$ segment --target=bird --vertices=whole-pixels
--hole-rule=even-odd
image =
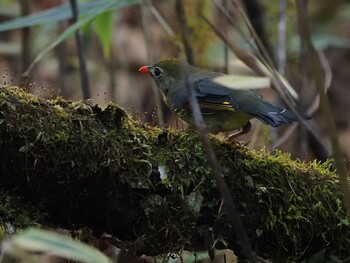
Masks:
[[[192,127],[195,125],[191,110],[187,85],[192,89],[197,99],[203,119],[207,127],[209,133],[216,134],[220,132],[230,132],[236,130],[240,130],[232,135],[228,138],[234,138],[249,132],[252,127],[250,120],[256,118],[268,126],[276,127],[299,120],[293,111],[273,105],[262,97],[259,93],[251,89],[232,89],[224,86],[212,80],[225,74],[218,72],[214,72],[200,69],[178,59],[174,58],[165,58],[152,65],[139,67],[139,72],[147,74],[151,76],[160,90],[165,102],[171,110],[175,112],[178,116]],[[303,118],[310,119],[310,116],[304,115]]]

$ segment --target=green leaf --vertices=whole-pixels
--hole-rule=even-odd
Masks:
[[[110,263],[111,261],[103,254],[99,251],[85,244],[62,235],[52,232],[36,229],[29,229],[15,236],[8,241],[4,242],[3,247],[6,253],[19,257],[24,260],[33,261],[29,257],[33,256],[32,252],[48,253],[49,254],[54,255],[76,261],[90,263]]]
[[[228,88],[236,90],[253,89],[257,89],[266,88],[270,87],[271,83],[270,79],[266,77],[251,76],[237,75],[223,75],[213,79],[213,81]]]
[[[0,31],[6,31],[20,28],[49,23],[53,23],[72,18],[71,6],[67,4],[63,4],[63,5],[56,7],[43,11],[35,13],[31,15],[18,18],[13,20],[0,23]],[[83,16],[88,15],[86,16],[92,15],[96,16],[96,10],[100,10],[101,6],[110,6],[102,11],[106,11],[109,9],[115,9],[140,3],[140,0],[101,0],[97,1],[85,3],[79,3],[78,8],[79,14]]]
[[[93,20],[97,16],[102,13],[103,13],[112,8],[122,7],[126,5],[126,4],[130,5],[134,4],[139,3],[139,0],[110,0],[106,1],[99,1],[99,5],[87,15],[70,26],[55,39],[52,43],[36,56],[36,57],[24,74],[24,75],[28,75],[31,70],[38,61],[47,53],[71,35],[76,31],[85,25]]]
[[[102,45],[103,53],[105,60],[109,60],[110,57],[111,41],[113,29],[113,22],[114,12],[112,11],[107,11],[97,16],[94,22],[95,22],[95,30],[100,41]]]

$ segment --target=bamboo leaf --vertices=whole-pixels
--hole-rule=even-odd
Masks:
[[[1,23],[0,24],[0,31],[6,31],[20,28],[33,26],[48,23],[53,23],[72,18],[71,6],[67,4],[63,4],[63,5],[29,15]],[[103,11],[107,11],[109,9],[115,9],[123,7],[138,4],[141,2],[138,0],[102,0],[98,1],[83,3],[79,3],[78,6],[79,14],[83,16],[96,15],[96,10],[100,10],[102,6],[107,8]]]
[[[88,15],[85,16],[74,24],[69,27],[63,32],[47,47],[43,51],[39,53],[31,64],[28,68],[24,73],[24,75],[28,75],[37,62],[47,53],[68,37],[74,33],[74,32],[93,20],[97,16],[102,13],[103,13],[112,8],[115,8],[125,6],[126,4],[130,5],[139,3],[139,0],[110,0],[106,1],[99,1],[99,6]]]
[[[97,16],[95,22],[95,30],[98,37],[101,43],[103,51],[104,58],[109,61],[110,55],[112,33],[114,12],[112,11],[107,11]]]
[[[76,261],[88,263],[110,263],[110,260],[103,254],[99,251],[83,243],[53,232],[36,229],[29,229],[15,236],[8,241],[4,242],[3,247],[6,253],[14,256],[18,256],[25,260],[34,261],[27,257],[33,256],[32,252],[48,253],[49,254],[54,255]]]

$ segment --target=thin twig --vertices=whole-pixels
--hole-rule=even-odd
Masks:
[[[333,77],[332,71],[330,67],[329,63],[327,59],[322,51],[319,51],[318,54],[325,76],[324,85],[324,89],[325,93],[327,93],[331,86],[332,81]],[[286,142],[297,128],[299,125],[299,123],[292,123],[294,124],[290,125],[280,137],[280,138],[276,140],[270,149],[274,150],[278,148]],[[306,109],[306,114],[310,115],[314,114],[318,109],[320,104],[320,95],[318,94],[313,101],[310,106]],[[331,155],[330,151],[317,143],[319,149],[317,154],[318,158],[322,159],[323,160],[327,159]],[[285,0],[280,0],[283,1]]]
[[[79,62],[80,69],[80,73],[82,88],[83,95],[84,99],[87,99],[91,97],[90,92],[88,74],[87,72],[85,60],[83,54],[83,48],[80,31],[79,28],[75,33],[75,35],[77,50]],[[72,18],[72,22],[75,23],[78,21],[78,15],[79,17],[78,11],[77,4],[76,0],[70,0],[70,3],[73,16]]]
[[[278,32],[277,53],[277,68],[279,73],[284,74],[285,70],[286,58],[286,18],[287,0],[280,0],[279,3],[278,25]]]
[[[322,51],[319,51],[318,54],[325,76],[324,85],[324,89],[325,93],[327,93],[331,86],[331,84],[333,76],[329,63],[327,59]],[[270,149],[273,150],[278,148],[287,141],[299,125],[299,123],[293,123],[292,125],[288,127],[285,132],[281,135],[279,139],[277,139]],[[318,110],[320,103],[320,95],[318,94],[310,105],[306,110],[307,115],[312,115]],[[328,159],[331,154],[329,150],[318,143],[317,144],[319,149],[318,154],[317,153],[319,159]],[[321,158],[319,156],[324,156]]]
[[[296,123],[292,123],[284,132],[281,136],[278,137],[270,147],[270,150],[275,150],[282,146],[282,145],[286,143],[291,136],[297,129],[299,125],[299,124],[295,122]]]
[[[224,44],[224,70],[226,71],[224,71],[227,75],[229,72],[229,49],[226,44],[225,46]],[[228,0],[223,0],[222,7],[223,5],[223,8],[227,9],[228,7]],[[228,33],[227,26],[225,26],[225,34],[227,35]],[[225,22],[228,22],[228,20],[226,16],[225,18]]]
[[[183,0],[176,0],[175,5],[176,12],[180,23],[181,28],[182,40],[187,60],[191,65],[195,65],[195,62],[193,50],[191,44],[190,37],[190,33],[185,13]]]
[[[23,27],[21,31],[22,36],[21,39],[21,52],[22,72],[24,71],[29,64],[30,60],[30,27]],[[25,0],[21,0],[20,2],[21,8],[21,16],[25,16],[29,15],[30,11],[29,1]]]
[[[228,40],[226,36],[224,35],[201,13],[202,18],[228,47],[235,53],[237,57],[241,60],[250,68],[259,75],[266,75],[262,71],[258,65],[258,61],[256,57],[249,53],[245,50],[237,46]],[[315,127],[312,127],[296,109],[294,104],[292,104],[290,100],[287,100],[285,96],[282,95],[280,89],[276,89],[276,90],[282,98],[284,102],[289,108],[297,117],[299,121],[312,135],[315,138],[325,151],[327,151],[327,148],[324,143],[320,135],[316,132]],[[275,81],[273,77],[272,79],[273,83]]]
[[[264,74],[258,66],[257,67],[256,61],[254,56],[244,50],[228,40],[228,39],[221,31],[217,29],[209,19],[203,14],[201,14],[202,19],[207,23],[214,32],[224,43],[229,49],[235,53],[237,57],[241,60],[258,75],[263,76]]]
[[[21,73],[22,71],[23,73],[30,63],[30,50],[31,46],[30,39],[30,27],[25,27],[21,29]],[[29,15],[30,11],[30,7],[29,2],[28,0],[22,0],[20,1],[21,11],[21,16],[25,16]],[[24,83],[28,79],[28,75],[22,75],[21,78],[20,83]]]
[[[242,1],[238,0],[231,0],[231,3],[235,6],[237,10],[240,14],[253,37],[258,48],[259,53],[259,57],[265,66],[269,69],[271,74],[275,78],[277,83],[274,83],[274,86],[278,92],[280,96],[287,105],[295,113],[296,113],[294,101],[289,99],[289,94],[284,91],[280,86],[286,88],[286,87],[282,81],[280,75],[275,71],[273,66],[273,62],[259,37],[251,23],[242,7]],[[329,152],[328,148],[327,148],[319,135],[319,132],[312,133],[310,130],[311,123],[308,127],[303,124],[311,134],[312,139],[316,142],[320,150],[317,152],[322,152],[322,156],[329,156]],[[319,130],[314,124],[313,131],[317,131]],[[305,121],[300,119],[301,123],[306,123]]]
[[[252,35],[256,44],[257,45],[260,56],[260,58],[264,65],[269,68],[276,79],[280,79],[279,75],[275,74],[275,72],[270,68],[273,68],[274,64],[265,47],[256,32],[245,12],[241,2],[240,0],[231,0],[232,5],[235,7],[243,19],[243,20],[249,31]]]
[[[248,237],[240,217],[229,189],[225,181],[223,173],[214,151],[213,147],[209,138],[208,133],[207,127],[203,120],[197,99],[190,85],[187,72],[186,63],[182,63],[181,67],[184,71],[185,75],[185,82],[187,91],[189,95],[189,100],[193,117],[194,119],[195,125],[198,131],[203,144],[204,149],[210,166],[215,177],[216,183],[220,194],[223,199],[224,206],[227,213],[231,221],[239,243],[242,249],[243,254],[245,255],[250,262],[255,263],[259,262],[257,256],[255,252],[252,248]]]
[[[254,128],[252,135],[250,138],[249,147],[254,148],[255,148],[256,142],[257,144],[259,134],[263,127],[264,126],[263,123],[259,122]]]
[[[150,35],[149,20],[150,20],[148,11],[151,11],[152,3],[148,0],[144,0],[141,6],[142,31],[145,39],[146,49],[148,60],[152,65],[154,61],[153,56],[153,55],[151,51],[152,49],[150,45]],[[157,122],[159,127],[164,127],[164,114],[162,108],[161,99],[160,95],[159,90],[153,82],[152,83],[152,89],[155,99],[157,118]]]
[[[261,46],[265,48],[268,55],[271,59],[273,62],[275,56],[273,53],[272,48],[267,35],[266,32],[266,24],[267,26],[265,15],[265,11],[263,6],[260,0],[243,0],[245,1],[240,1],[240,5],[244,5],[245,12],[249,21],[250,24],[251,22],[252,27],[256,33],[256,35],[260,41],[261,42]],[[257,47],[259,51],[263,53],[265,51],[259,50],[262,48],[258,45]]]
[[[318,54],[319,60],[321,64],[323,71],[325,75],[324,80],[324,92],[327,93],[331,86],[332,81],[333,77],[333,74],[329,64],[329,62],[325,56],[324,52],[323,51],[319,51],[317,52]],[[316,110],[318,110],[320,103],[320,95],[318,94],[313,101],[306,111],[310,115],[316,112]]]
[[[277,68],[278,72],[282,75],[284,75],[285,71],[286,59],[286,16],[287,4],[287,0],[279,0],[278,24],[277,33],[278,31],[277,52]],[[278,135],[276,130],[271,129],[271,139],[272,137],[275,142]],[[278,95],[275,100],[276,104],[279,105],[281,104],[281,99]],[[290,135],[292,134],[291,132]]]
[[[261,43],[261,48],[257,50],[260,61],[258,61],[254,55],[249,55],[255,59],[250,61],[249,60],[245,61],[243,56],[242,59],[240,53],[247,52],[241,49],[238,54],[234,51],[237,56],[253,70],[256,74],[265,76],[266,74],[262,69],[260,64],[262,64],[272,77],[272,81],[276,90],[277,90],[280,96],[291,105],[295,105],[295,98],[297,98],[297,94],[291,86],[288,87],[282,80],[281,77],[274,69],[273,63],[267,52]],[[218,8],[231,24],[231,25],[235,27],[240,34],[242,38],[249,46],[252,50],[256,50],[256,46],[252,42],[251,40],[246,37],[246,35],[241,28],[236,26],[236,24],[228,13],[226,9],[221,5],[216,2],[213,2],[216,7]],[[253,36],[256,38],[255,42],[261,42],[250,24]],[[222,40],[222,37],[227,38],[218,30],[214,30]],[[244,11],[241,11],[239,14],[245,15]],[[266,51],[264,53],[265,55],[262,54],[262,51]],[[224,41],[225,44],[230,41]],[[209,21],[208,19],[205,20]]]
[[[66,71],[67,65],[67,58],[66,54],[67,50],[66,42],[62,41],[59,45],[58,44],[54,50],[55,57],[57,58],[58,62],[58,72],[59,76],[57,85],[58,85],[60,89],[63,93],[63,95],[68,95],[67,84],[67,69]],[[59,33],[63,32],[65,27],[66,27],[66,22],[64,21],[60,21],[57,25],[57,30]]]
[[[147,0],[146,2],[147,4],[147,9],[148,7],[150,11],[158,21],[163,28],[170,36],[174,36],[175,34],[175,33],[171,27],[166,21],[159,11],[156,8],[151,2]]]
[[[312,70],[312,78],[316,85],[320,96],[321,108],[323,112],[332,147],[332,151],[335,162],[336,169],[339,176],[339,181],[347,213],[348,218],[350,218],[350,187],[347,175],[346,165],[345,164],[340,149],[339,143],[337,138],[337,134],[335,122],[332,112],[329,100],[324,90],[322,80],[323,80],[322,73],[322,69],[319,57],[312,42],[309,22],[308,18],[306,1],[302,0],[296,0],[299,33],[301,37],[302,45],[307,51],[310,67]]]

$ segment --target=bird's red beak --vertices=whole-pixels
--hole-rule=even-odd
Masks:
[[[149,74],[151,72],[149,71],[150,67],[148,66],[144,66],[140,68],[139,69],[138,71],[145,74]]]

